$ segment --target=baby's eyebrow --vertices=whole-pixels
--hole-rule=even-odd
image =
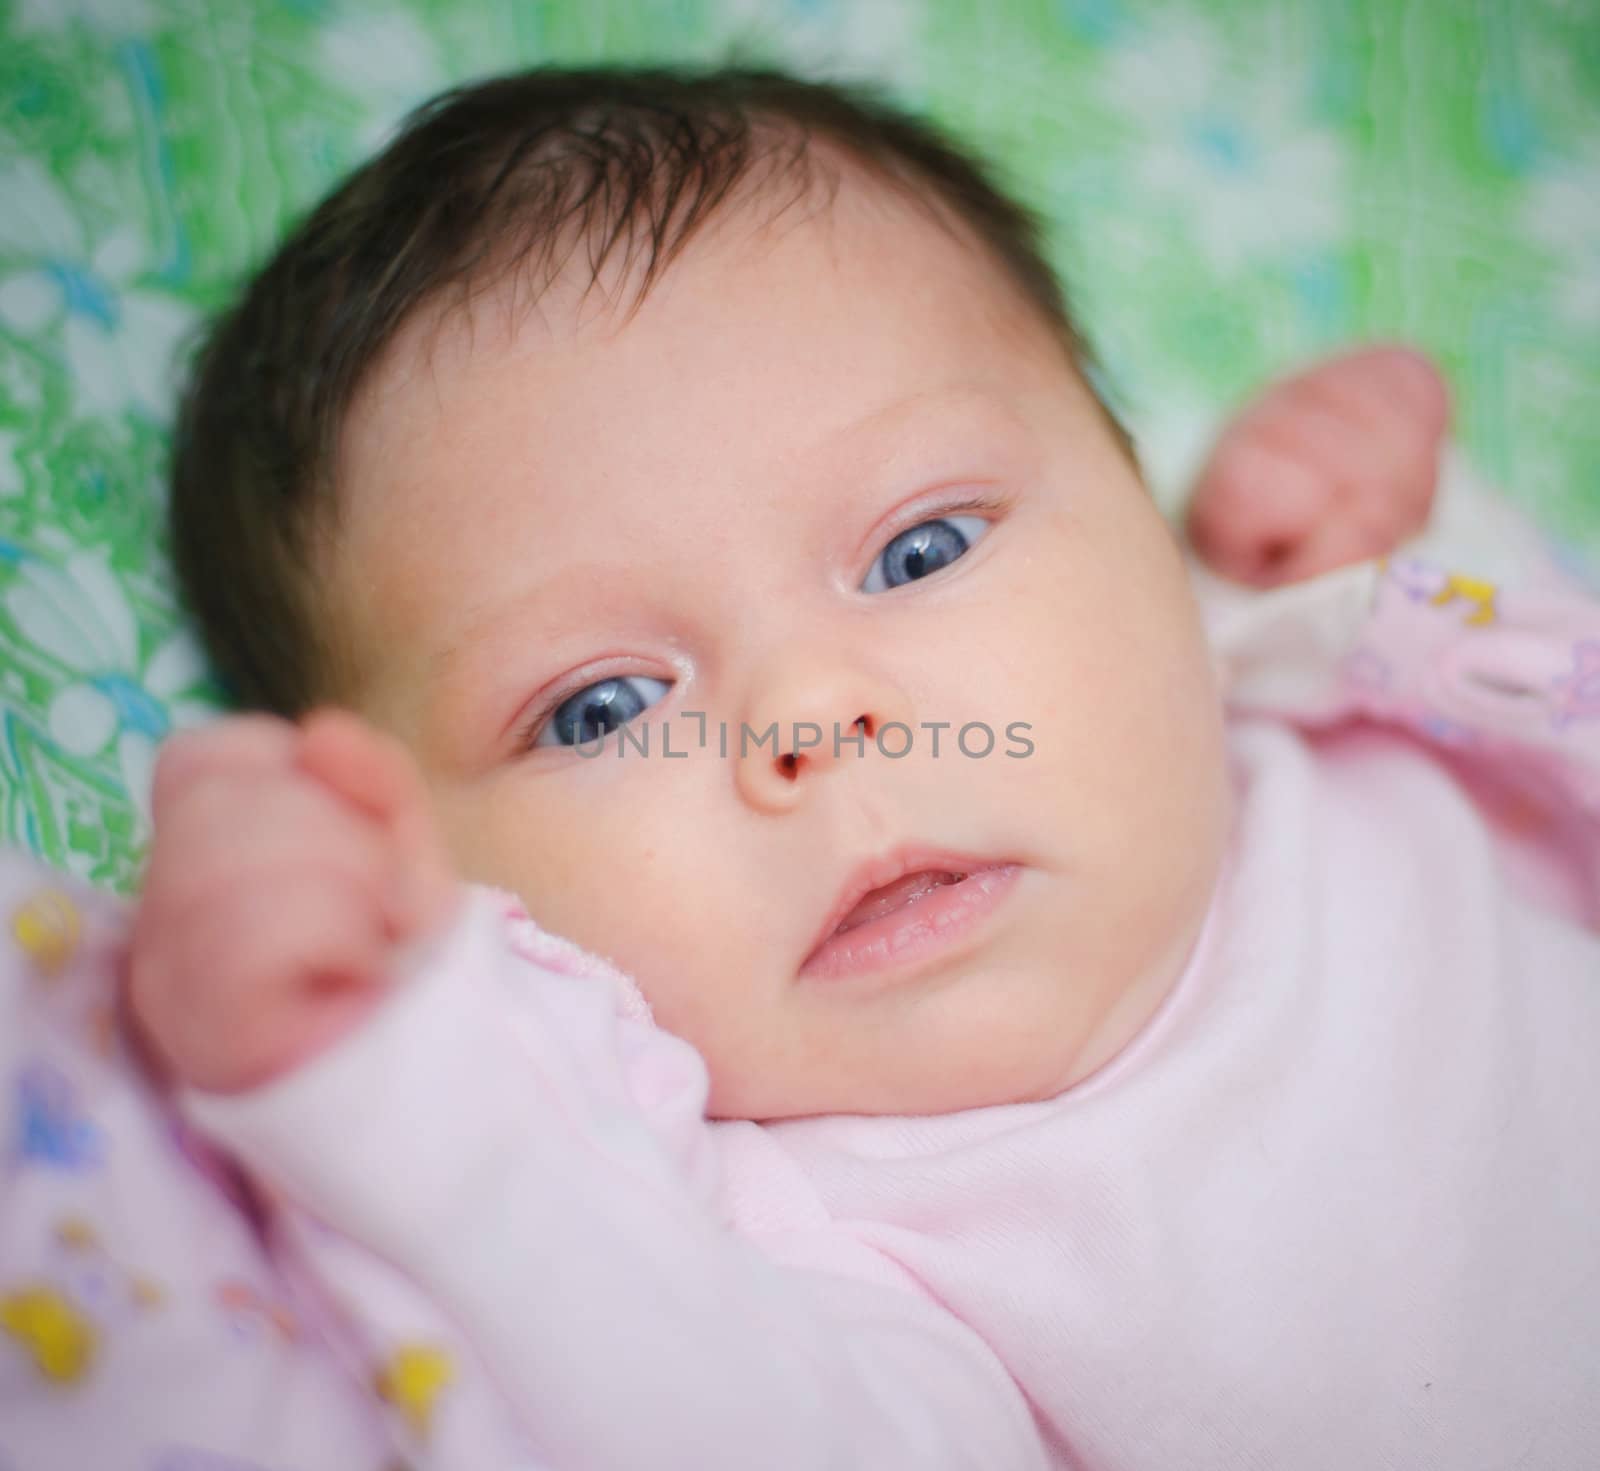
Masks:
[[[525,629],[538,625],[544,610],[567,606],[567,598],[584,610],[575,621],[592,619],[595,607],[615,606],[618,594],[625,593],[636,574],[625,567],[593,561],[566,565],[514,596],[488,600],[476,609],[460,632],[443,644],[426,662],[429,679],[447,679],[471,656],[484,654],[487,642],[509,626]],[[552,616],[548,632],[558,632]]]
[[[964,384],[916,394],[886,405],[847,428],[843,436],[853,452],[894,449],[912,452],[925,437],[951,442],[989,438],[994,435],[1011,436],[1027,432],[1025,422],[1003,397],[977,386]]]

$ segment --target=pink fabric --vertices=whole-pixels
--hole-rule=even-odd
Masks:
[[[1592,928],[1600,927],[1600,619],[1593,601],[1569,584],[1544,575],[1539,588],[1507,588],[1410,557],[1361,566],[1264,596],[1243,597],[1202,574],[1198,581],[1234,710],[1288,718],[1318,731],[1361,717],[1425,742],[1472,793],[1495,833],[1512,887]]]
[[[691,1047],[655,1027],[627,978],[542,932],[496,891],[476,889],[453,929],[400,958],[395,993],[369,1025],[293,1076],[242,1098],[184,1097],[183,1113],[270,1185],[270,1231],[260,1244],[239,1225],[241,1210],[158,1141],[166,1116],[117,1063],[90,1064],[82,1014],[30,952],[7,973],[7,1076],[27,1078],[44,1048],[76,1092],[14,1166],[0,1214],[0,1303],[39,1280],[62,1285],[48,1255],[64,1210],[91,1221],[110,1258],[136,1262],[161,1239],[188,1243],[166,1271],[182,1313],[133,1327],[107,1321],[103,1378],[50,1383],[27,1347],[0,1362],[0,1463],[149,1467],[156,1435],[219,1452],[245,1432],[225,1421],[276,1407],[269,1466],[376,1465],[377,1431],[418,1466],[1085,1467],[1579,1471],[1600,1444],[1600,1065],[1600,935],[1577,917],[1600,883],[1590,793],[1600,734],[1581,699],[1594,609],[1565,603],[1559,627],[1502,596],[1495,630],[1528,637],[1489,647],[1467,601],[1408,594],[1414,568],[1332,587],[1333,615],[1297,593],[1327,667],[1277,708],[1242,696],[1229,741],[1241,808],[1231,856],[1198,950],[1153,1022],[1104,1070],[1054,1100],[926,1118],[821,1118],[774,1125],[705,1122],[705,1068]],[[200,1329],[218,1262],[314,1324],[212,1407],[179,1363],[236,1368]],[[1505,839],[1462,784],[1468,763],[1474,780],[1513,790],[1536,772],[1519,837],[1566,886],[1530,897],[1507,885]],[[1256,634],[1284,623],[1272,610],[1230,637],[1238,693],[1269,688]],[[92,1442],[82,1394],[94,1391],[101,1424],[134,1429]],[[1491,699],[1458,704],[1461,683],[1492,667]],[[1523,719],[1537,696],[1551,723]]]
[[[1600,929],[1600,660],[1600,621],[1591,602],[1569,592],[1504,588],[1405,557],[1387,565],[1363,639],[1344,662],[1354,708],[1391,724],[1410,728],[1449,754],[1499,835],[1516,883],[1579,922]]]
[[[337,1349],[331,1321],[257,1229],[259,1211],[234,1174],[144,1082],[120,1042],[113,1003],[130,917],[126,904],[20,854],[0,849],[0,1467],[5,1471],[361,1471],[389,1464],[396,1445],[363,1370],[354,1373]]]

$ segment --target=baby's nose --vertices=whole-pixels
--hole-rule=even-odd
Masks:
[[[839,759],[853,750],[861,751],[876,732],[876,723],[870,713],[864,711],[845,726],[836,721],[830,730],[815,722],[793,722],[788,731],[780,733],[787,737],[787,749],[778,749],[776,765],[778,772],[791,780],[798,778],[804,766],[816,767]]]
[[[910,728],[910,701],[890,679],[815,667],[809,670],[793,670],[770,681],[749,704],[733,751],[744,796],[754,805],[772,809],[800,799],[800,791],[823,772],[844,763],[878,757],[881,752],[903,753]],[[886,725],[905,726],[905,734],[878,745]]]

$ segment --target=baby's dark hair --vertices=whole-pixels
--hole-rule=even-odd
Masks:
[[[336,517],[335,473],[341,428],[356,392],[400,327],[447,292],[471,293],[526,265],[548,289],[578,244],[586,245],[591,284],[619,242],[626,272],[642,251],[635,305],[698,228],[741,183],[813,178],[821,144],[921,203],[945,207],[988,250],[1081,372],[1090,367],[1089,353],[1044,252],[1040,222],[996,185],[973,154],[865,86],[808,81],[763,68],[604,68],[537,68],[444,92],[413,111],[384,149],[347,176],[289,232],[231,306],[208,325],[181,396],[175,429],[168,514],[176,578],[212,663],[237,704],[292,716],[339,695],[347,680],[315,553]],[[1107,424],[1131,454],[1126,435],[1107,409]]]

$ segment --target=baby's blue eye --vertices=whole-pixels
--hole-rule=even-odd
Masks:
[[[861,589],[867,592],[884,591],[927,576],[961,557],[988,529],[990,522],[981,516],[962,515],[931,519],[900,533],[890,541],[878,558]]]
[[[594,744],[660,699],[671,686],[665,681],[643,676],[616,676],[584,687],[557,706],[532,742],[531,746]],[[639,685],[655,687],[655,694],[645,694],[638,690]]]

